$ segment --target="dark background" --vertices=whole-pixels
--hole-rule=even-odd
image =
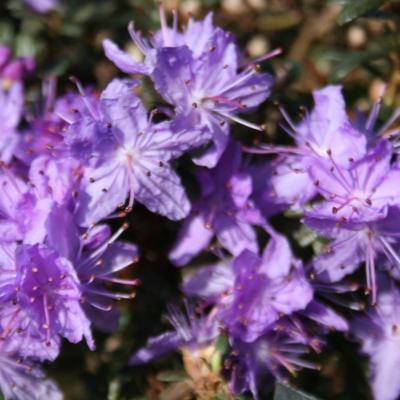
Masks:
[[[257,135],[239,127],[234,127],[234,134],[249,142],[254,140],[286,142],[285,134],[276,126],[281,118],[272,101],[277,100],[296,118],[300,105],[311,105],[311,91],[329,83],[343,83],[348,106],[356,106],[363,111],[369,110],[385,82],[387,86],[381,117],[383,121],[400,103],[400,33],[399,29],[400,5],[397,1],[363,0],[322,1],[312,0],[164,0],[168,13],[174,8],[178,8],[181,24],[186,23],[189,13],[200,19],[209,11],[215,11],[215,23],[233,32],[250,57],[255,57],[275,48],[282,47],[283,55],[263,64],[261,68],[275,74],[277,81],[273,96],[250,119],[266,124],[266,132]],[[179,301],[179,286],[181,271],[168,264],[167,255],[179,226],[147,211],[137,204],[128,219],[131,226],[124,237],[138,244],[142,253],[141,261],[125,273],[140,278],[142,283],[133,302],[121,302],[120,330],[111,336],[96,332],[97,350],[91,354],[84,344],[74,345],[65,343],[61,355],[55,363],[46,367],[62,388],[67,399],[79,400],[98,399],[122,400],[157,399],[168,400],[197,398],[189,391],[184,395],[179,390],[182,385],[183,366],[179,354],[140,368],[127,368],[128,357],[151,336],[168,329],[168,325],[162,317],[167,303]],[[135,52],[126,28],[131,19],[144,32],[157,30],[159,26],[158,8],[152,0],[61,0],[58,9],[45,15],[39,15],[30,10],[19,0],[0,0],[0,43],[11,45],[17,55],[33,55],[37,61],[37,71],[28,79],[27,88],[28,107],[34,107],[43,77],[53,73],[59,77],[58,94],[74,89],[68,78],[72,74],[86,84],[100,90],[119,72],[103,55],[101,41],[108,36],[126,49]],[[357,344],[333,333],[322,353],[315,360],[323,365],[321,372],[305,372],[292,379],[292,384],[325,399],[368,399],[366,359],[358,355]],[[297,241],[305,232],[298,234],[299,219],[279,216],[271,220],[275,226],[290,237],[298,255],[307,258],[312,254],[311,246],[302,247]],[[191,196],[197,192],[191,177],[191,163],[185,158],[178,166]],[[159,101],[147,82],[143,82],[142,96],[150,109]],[[228,398],[215,393],[214,400]]]

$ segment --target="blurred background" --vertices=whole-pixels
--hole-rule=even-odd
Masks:
[[[349,106],[355,106],[362,111],[368,110],[386,85],[381,121],[400,105],[400,1],[374,0],[163,0],[169,16],[174,8],[178,10],[180,23],[185,24],[189,15],[200,19],[213,10],[216,24],[234,33],[248,57],[256,57],[276,48],[282,48],[282,54],[261,66],[276,76],[274,95],[251,118],[266,125],[266,131],[258,135],[236,126],[235,133],[247,141],[286,141],[285,136],[278,126],[281,116],[273,103],[278,100],[295,118],[301,105],[311,106],[311,91],[329,83],[341,83]],[[142,280],[135,300],[121,303],[120,329],[111,336],[96,332],[97,350],[91,354],[84,344],[72,345],[65,343],[60,358],[46,368],[63,389],[67,400],[87,400],[94,399],[127,400],[151,399],[174,400],[199,398],[221,400],[230,398],[226,393],[197,391],[187,374],[179,354],[140,368],[127,368],[127,361],[132,352],[144,344],[147,338],[166,330],[168,325],[163,316],[167,304],[179,300],[179,284],[181,271],[168,264],[167,255],[179,226],[147,211],[138,204],[129,219],[131,227],[124,237],[140,245],[142,260],[127,273]],[[126,27],[132,19],[136,27],[145,33],[159,29],[158,7],[153,0],[59,0],[55,9],[43,14],[34,11],[23,0],[0,0],[0,43],[11,46],[17,56],[34,56],[37,62],[36,72],[29,78],[27,85],[28,106],[34,107],[44,76],[58,75],[58,94],[75,89],[68,78],[73,75],[96,90],[100,90],[120,72],[104,57],[101,44],[104,38],[111,38],[135,57],[141,56],[131,41]],[[292,379],[292,384],[324,399],[370,399],[366,381],[366,361],[357,354],[358,346],[333,334],[318,361],[324,366],[319,373],[305,372]],[[271,222],[292,238],[297,252],[304,258],[311,255],[310,249],[298,242],[299,221],[295,217],[289,220],[278,217]],[[150,108],[156,106],[159,100],[148,83],[144,81],[141,96]],[[197,188],[191,188],[191,163],[183,161],[180,168],[190,194],[194,195]]]

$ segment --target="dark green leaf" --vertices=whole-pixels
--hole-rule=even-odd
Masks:
[[[333,73],[333,81],[339,81],[346,77],[353,69],[361,67],[366,68],[371,65],[371,63],[377,60],[387,58],[390,53],[391,52],[396,50],[400,44],[400,34],[388,34],[370,43],[369,44],[366,50],[357,52],[347,53],[341,53],[337,52],[335,57],[337,60]]]
[[[158,380],[164,382],[179,382],[184,380],[188,378],[187,374],[183,371],[166,371],[158,374],[157,377]]]
[[[305,393],[291,387],[285,384],[278,382],[277,382],[275,386],[275,391],[274,400],[318,400],[317,398]]]
[[[330,4],[334,4],[345,5],[351,3],[352,0],[327,0],[327,3]]]
[[[229,344],[228,337],[225,335],[221,335],[219,336],[218,336],[215,347],[216,351],[222,355],[224,355],[228,352],[229,348]]]
[[[345,24],[367,13],[368,12],[378,8],[383,4],[384,0],[351,0],[353,1],[348,1],[344,4],[342,9],[337,18],[338,23],[341,25]],[[343,1],[340,3],[344,3]]]
[[[229,398],[225,395],[218,395],[220,394],[213,396],[212,400],[229,400]]]

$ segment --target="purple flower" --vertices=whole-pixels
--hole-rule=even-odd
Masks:
[[[68,156],[61,158],[56,157],[52,155],[42,155],[34,159],[30,165],[29,178],[32,185],[34,185],[34,191],[38,197],[44,201],[48,199],[57,204],[65,206],[74,209],[75,205],[74,198],[79,190],[80,186],[80,182],[83,174],[83,168],[81,164],[78,160]]]
[[[320,90],[313,92],[315,107],[311,112],[306,114],[303,120],[297,126],[282,108],[280,108],[289,126],[283,128],[295,141],[296,147],[265,146],[249,151],[257,153],[276,153],[281,155],[275,163],[271,184],[278,203],[284,203],[297,206],[301,206],[316,195],[317,189],[313,183],[314,179],[309,172],[314,165],[325,161],[329,164],[333,162],[340,167],[348,167],[351,162],[364,156],[366,149],[366,138],[363,133],[354,128],[346,114],[344,101],[341,92],[341,86],[328,86]]]
[[[267,387],[271,384],[273,379],[286,380],[288,373],[294,375],[303,368],[319,369],[319,365],[300,359],[301,355],[308,353],[310,348],[319,353],[321,342],[316,338],[308,335],[299,321],[294,322],[289,319],[284,319],[274,326],[274,329],[252,342],[248,342],[242,341],[240,337],[235,337],[230,340],[232,352],[225,362],[226,368],[226,374],[228,375],[232,391],[239,394],[250,391],[255,399],[260,399],[260,390]]]
[[[283,236],[273,235],[261,258],[249,250],[244,250],[239,256],[234,259],[232,266],[235,276],[231,304],[223,311],[221,317],[229,332],[243,341],[250,342],[254,341],[264,333],[283,315],[289,315],[295,311],[304,310],[313,298],[313,291],[305,276],[301,265],[292,256],[288,242]]]
[[[144,63],[135,62],[128,54],[122,51],[111,40],[105,40],[103,44],[107,57],[126,73],[148,74],[154,82],[156,89],[167,102],[174,107],[177,116],[191,115],[197,127],[207,130],[212,137],[213,144],[205,153],[193,159],[197,164],[214,168],[227,144],[229,132],[228,122],[233,121],[258,130],[263,130],[263,127],[244,120],[236,114],[252,110],[267,98],[272,86],[272,77],[268,74],[260,74],[253,62],[243,66],[241,57],[231,35],[219,28],[214,28],[210,13],[202,23],[190,20],[187,28],[181,35],[177,30],[177,21],[175,13],[173,29],[167,27],[163,8],[160,4],[160,11],[162,30],[155,35],[151,44],[145,40],[129,25],[129,31],[134,41],[145,57]]]
[[[6,46],[0,45],[0,81],[3,90],[9,88],[9,85],[17,81],[21,81],[34,70],[35,66],[35,62],[33,58],[27,57],[12,58],[12,54],[11,49]]]
[[[306,222],[323,235],[333,239],[313,261],[315,271],[328,282],[336,282],[340,280],[345,276],[352,273],[359,267],[362,262],[365,262],[367,285],[368,290],[372,291],[373,301],[374,303],[377,289],[376,274],[376,259],[381,255],[380,262],[381,269],[387,269],[393,276],[400,265],[400,259],[397,254],[399,230],[400,210],[398,207],[389,207],[386,218],[373,222],[356,224],[352,227],[338,225],[333,227],[321,220],[306,217]],[[386,265],[383,261],[382,255],[387,259]]]
[[[34,159],[41,156],[52,157],[59,159],[72,156],[70,150],[65,144],[64,135],[67,127],[82,118],[90,116],[88,108],[95,108],[98,103],[98,98],[91,90],[87,90],[83,97],[80,93],[70,92],[60,98],[56,98],[57,80],[53,75],[49,79],[43,82],[44,104],[39,106],[35,104],[35,110],[27,113],[26,117],[29,122],[28,127],[22,131],[22,136],[15,155],[25,164],[30,165]]]
[[[113,275],[138,260],[138,252],[136,246],[116,240],[126,228],[126,225],[110,237],[110,231],[99,226],[92,228],[82,235],[82,230],[76,225],[73,214],[69,210],[65,203],[59,204],[51,202],[47,211],[45,220],[41,222],[42,236],[36,238],[41,244],[29,245],[17,245],[15,241],[3,241],[1,246],[0,263],[2,269],[1,292],[0,298],[9,305],[2,309],[1,322],[6,336],[11,338],[16,348],[23,346],[25,356],[33,356],[40,359],[54,359],[58,354],[60,335],[75,343],[85,337],[90,348],[94,347],[90,327],[90,320],[101,328],[108,331],[117,328],[117,314],[112,304],[113,299],[133,298],[132,293],[110,292],[104,285],[108,282],[132,286],[139,284],[136,279],[122,279]],[[30,207],[25,214],[23,208],[18,217],[22,220],[28,218]],[[31,236],[35,239],[34,230]]]
[[[172,219],[180,219],[186,216],[190,209],[190,204],[179,178],[170,165],[171,160],[178,158],[185,152],[204,143],[207,137],[195,129],[189,129],[187,124],[176,122],[174,126],[167,122],[153,124],[140,100],[132,92],[135,84],[129,81],[114,80],[102,94],[99,107],[101,112],[93,111],[92,118],[84,118],[76,124],[71,125],[70,130],[66,135],[71,150],[86,158],[87,165],[82,183],[83,189],[79,194],[77,200],[79,205],[78,218],[81,225],[88,226],[107,216],[128,199],[127,210],[131,209],[135,199],[151,210]]]
[[[229,325],[231,316],[233,315],[232,324],[239,326],[240,336],[243,340],[240,323],[248,325],[249,321],[239,315],[239,321],[235,320],[237,311],[232,303],[251,297],[248,283],[241,286],[241,282],[235,286],[239,273],[236,266],[239,261],[244,261],[245,257],[241,255],[231,262],[225,260],[218,263],[200,267],[193,273],[185,277],[182,287],[183,292],[189,297],[199,299],[207,305],[214,304],[218,310],[218,316],[228,314],[227,320]],[[314,296],[303,309],[297,310],[296,314],[306,318],[308,322],[313,321],[317,323],[320,331],[325,332],[326,328],[330,330],[348,331],[348,323],[344,318]],[[336,284],[324,282],[312,271],[307,285],[303,272],[293,274],[299,280],[299,276],[306,287],[310,284],[314,293],[321,294],[322,300],[326,297],[332,302],[342,305],[346,302],[341,299],[336,299],[333,294],[341,294],[347,292],[352,292],[358,288],[354,285]],[[291,275],[287,275],[286,280],[275,278],[270,280],[269,284],[264,285],[264,292],[253,290],[254,297],[271,295],[271,291],[278,290],[278,297],[270,302],[271,309],[268,315],[263,315],[264,321],[274,319],[278,313],[281,319],[282,313],[274,309],[274,303],[280,299],[285,301],[284,291],[291,289]],[[282,242],[279,246],[271,242],[269,250],[273,249],[273,251],[265,251],[261,262],[275,264],[280,267],[290,261],[290,257],[285,261],[283,254],[289,254],[284,239],[278,236],[274,239]],[[261,319],[255,318],[254,325],[248,329],[255,330],[260,328]],[[254,286],[260,286],[257,282],[261,277],[265,280],[263,275],[257,273],[255,278],[250,279],[251,283],[256,282]],[[247,300],[239,306],[241,313],[245,313],[246,303],[252,302]],[[349,307],[360,311],[361,306],[357,307],[357,303],[349,303]],[[280,261],[276,255],[281,252]],[[247,289],[246,294],[243,289]],[[278,308],[282,305],[278,304]]]
[[[88,316],[98,328],[104,331],[114,331],[118,326],[118,314],[117,310],[113,304],[113,300],[130,299],[135,297],[135,292],[111,291],[105,284],[110,283],[133,287],[137,286],[141,282],[137,279],[121,278],[114,276],[120,271],[138,262],[139,258],[139,252],[137,246],[131,243],[121,241],[117,241],[118,236],[127,228],[124,225],[120,230],[110,237],[93,251],[88,251],[87,247],[84,247],[81,259],[76,267],[79,278],[81,282],[81,288],[83,295],[81,301]]]
[[[359,223],[375,221],[386,217],[389,206],[400,204],[400,186],[396,183],[400,183],[400,169],[391,166],[391,160],[393,153],[391,144],[384,140],[378,143],[374,149],[358,161],[354,161],[348,169],[338,165],[332,157],[330,161],[315,161],[310,170],[310,174],[320,195],[324,197],[325,201],[315,206],[312,211],[306,213],[306,217],[310,220],[314,219],[325,220],[327,225],[339,223],[340,225],[349,226]]]
[[[39,366],[27,360],[21,360],[18,356],[7,350],[7,343],[2,342],[2,348],[0,352],[0,387],[3,397],[7,400],[40,400],[44,398],[51,400],[62,400],[63,397],[57,385],[51,380],[45,378],[45,374]]]
[[[251,197],[256,207],[261,213],[262,216],[266,218],[276,215],[287,208],[287,202],[282,203],[282,199],[278,198],[274,187],[271,183],[274,179],[277,171],[274,167],[274,163],[266,162],[261,162],[263,163],[251,164],[245,170],[251,175],[253,184],[253,191]],[[289,182],[289,187],[297,189],[295,185],[298,181],[293,182]],[[299,176],[299,180],[301,180]]]
[[[11,57],[11,50],[9,47],[2,45],[0,45],[0,69],[2,69],[7,62]]]
[[[173,15],[174,19],[172,28],[167,27],[165,11],[161,1],[159,9],[160,13],[161,30],[155,33],[149,41],[143,38],[140,33],[135,31],[133,23],[129,25],[128,30],[132,39],[137,47],[143,54],[145,59],[144,62],[137,62],[127,53],[118,48],[116,44],[108,39],[103,40],[103,45],[106,56],[120,69],[125,73],[134,74],[151,74],[155,66],[155,55],[157,49],[165,47],[177,47],[186,45],[192,52],[194,57],[198,58],[205,53],[209,51],[213,43],[213,39],[216,34],[222,34],[226,35],[227,44],[235,47],[232,36],[213,25],[213,14],[209,13],[203,21],[195,21],[190,17],[187,26],[181,34],[178,30],[178,23],[176,11]]]
[[[375,307],[369,310],[366,315],[360,316],[354,320],[353,330],[356,335],[362,342],[362,351],[370,357],[371,363],[371,386],[375,400],[396,400],[400,394],[400,383],[397,377],[397,372],[400,365],[400,316],[399,312],[400,306],[400,295],[398,289],[393,288],[379,293]]]
[[[8,168],[4,167],[2,172],[0,172],[0,223],[1,241],[21,241],[32,244],[41,242],[44,238],[46,234],[45,223],[49,212],[51,208],[51,199],[45,198],[38,198],[33,190],[29,189],[27,185]]]
[[[90,323],[82,309],[80,301],[81,297],[79,281],[72,264],[66,259],[60,256],[53,250],[44,245],[21,245],[16,248],[15,255],[15,265],[3,265],[3,270],[8,273],[2,278],[7,290],[3,296],[12,300],[13,305],[2,311],[1,322],[4,330],[2,335],[12,338],[13,344],[17,348],[22,345],[20,352],[27,356],[53,359],[57,356],[61,336],[76,344],[85,337],[89,347],[93,349],[94,345],[90,329]],[[50,349],[40,349],[39,342],[42,341],[42,346]],[[31,347],[31,341],[38,342],[35,346]]]
[[[272,77],[267,74],[259,74],[253,65],[238,72],[238,63],[237,54],[233,47],[227,47],[225,43],[225,35],[215,35],[215,41],[210,51],[196,60],[188,47],[164,48],[158,50],[155,69],[152,74],[156,89],[174,108],[177,115],[192,115],[195,120],[196,125],[205,129],[212,135],[213,145],[204,155],[197,157],[194,161],[200,165],[210,167],[215,167],[228,142],[229,129],[228,122],[233,121],[261,131],[264,128],[246,121],[235,114],[252,110],[268,97],[272,84]]]
[[[46,13],[54,9],[58,6],[58,0],[24,0],[26,4],[30,7],[35,11],[39,13]]]
[[[182,287],[182,289],[186,296],[191,297],[196,297],[206,301],[208,303],[210,302],[215,303],[221,300],[221,296],[230,297],[231,295],[235,280],[235,275],[231,263],[226,260],[218,263],[202,266],[193,273],[185,277]]]
[[[15,58],[14,60],[11,55],[11,50],[5,46],[0,46],[0,116],[2,123],[2,127],[0,137],[0,160],[8,164],[17,150],[20,140],[19,134],[17,130],[19,124],[22,117],[24,103],[23,88],[23,79],[36,67],[33,59],[29,57]]]
[[[305,223],[326,236],[337,238],[316,261],[315,265],[318,272],[326,271],[331,279],[336,281],[345,275],[354,271],[362,260],[366,262],[367,287],[372,291],[372,303],[376,298],[375,259],[377,253],[384,253],[394,265],[398,265],[398,259],[392,245],[398,234],[398,230],[392,219],[398,220],[397,210],[399,195],[400,170],[396,166],[391,164],[393,153],[392,146],[386,140],[382,140],[365,156],[359,160],[354,162],[347,168],[339,167],[332,158],[330,162],[315,162],[310,171],[318,192],[326,199],[305,213]]]
[[[283,158],[278,158],[275,163],[272,164],[272,175],[269,184],[271,188],[272,195],[276,203],[281,204],[293,205],[295,207],[299,207],[311,199],[316,195],[316,188],[309,175],[306,167],[303,162],[303,157],[294,156],[290,155]]]
[[[146,346],[133,354],[129,361],[130,365],[138,365],[146,363],[154,359],[165,355],[178,349],[187,348],[196,353],[196,349],[206,346],[218,335],[218,326],[215,319],[212,314],[202,317],[196,317],[194,308],[187,302],[185,302],[185,312],[182,312],[174,306],[169,308],[168,319],[175,330],[166,332],[156,337],[150,338]]]
[[[202,191],[202,198],[192,205],[192,213],[185,221],[176,243],[170,254],[170,258],[173,263],[179,266],[185,265],[195,256],[208,246],[214,235],[216,235],[220,244],[234,255],[238,254],[246,248],[254,251],[258,250],[255,231],[250,223],[261,223],[263,220],[249,198],[252,191],[252,185],[251,176],[240,171],[241,157],[241,152],[239,143],[231,141],[215,169],[201,169],[198,175]]]
[[[0,118],[2,122],[2,126],[0,138],[1,142],[0,147],[0,160],[6,163],[10,162],[18,144],[19,140],[17,129],[22,115],[23,103],[23,87],[21,82],[13,82],[8,89],[3,88],[3,82],[0,78]]]
[[[114,331],[118,325],[118,314],[113,304],[113,300],[130,299],[134,297],[134,292],[114,292],[109,290],[105,284],[110,283],[119,284],[132,287],[138,285],[139,281],[134,279],[117,278],[116,273],[139,261],[139,252],[136,245],[117,240],[122,233],[127,229],[128,225],[124,225],[112,235],[109,228],[105,225],[100,225],[92,227],[82,234],[74,222],[73,215],[69,213],[61,206],[53,209],[47,222],[48,244],[73,265],[79,281],[80,296],[79,301],[89,319],[99,328],[106,331]]]
[[[22,309],[37,323],[38,327],[44,334],[48,343],[54,335],[60,335],[72,342],[77,344],[84,336],[90,348],[94,347],[93,341],[90,330],[90,324],[81,309],[80,300],[79,280],[71,263],[67,260],[60,257],[52,250],[44,246],[37,245],[33,246],[23,246],[17,249],[16,258],[17,277],[16,282],[18,289],[17,300]]]

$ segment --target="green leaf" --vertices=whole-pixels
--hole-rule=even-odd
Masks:
[[[349,4],[351,0],[327,0],[327,3],[330,4],[335,4],[344,5]]]
[[[400,35],[397,33],[383,35],[382,37],[370,42],[366,50],[348,53],[337,53],[337,60],[338,62],[333,71],[332,79],[335,81],[339,81],[346,77],[353,69],[361,67],[366,68],[372,64],[375,60],[387,58],[392,51],[396,51],[398,49],[400,42]]]
[[[274,400],[319,400],[315,397],[310,395],[293,388],[283,383],[279,382],[277,382],[275,386],[275,391]]]
[[[216,351],[222,355],[225,355],[229,350],[229,341],[227,336],[225,335],[222,335],[218,336],[215,347]]]
[[[188,379],[188,375],[183,371],[164,371],[166,372],[161,372],[157,374],[157,378],[159,381],[166,382],[179,382]]]
[[[212,398],[212,400],[229,400],[229,397],[227,395],[223,395],[217,394],[218,395],[214,395]]]
[[[211,367],[213,371],[218,373],[220,370],[222,365],[222,361],[225,355],[228,353],[229,349],[229,343],[228,339],[226,335],[220,335],[217,339],[215,346],[215,350],[211,358]]]
[[[342,1],[343,7],[337,18],[338,24],[343,25],[367,13],[368,12],[378,8],[383,4],[384,0],[351,0],[346,2]]]
[[[121,382],[117,379],[113,379],[109,384],[109,388],[108,391],[107,400],[118,400],[121,386]]]
[[[11,46],[13,40],[14,32],[12,24],[10,22],[2,20],[1,22],[0,20],[0,44],[7,45]]]
[[[301,247],[306,247],[310,245],[317,239],[318,235],[311,229],[304,225],[302,225],[298,230],[294,232],[294,237],[297,241]]]

